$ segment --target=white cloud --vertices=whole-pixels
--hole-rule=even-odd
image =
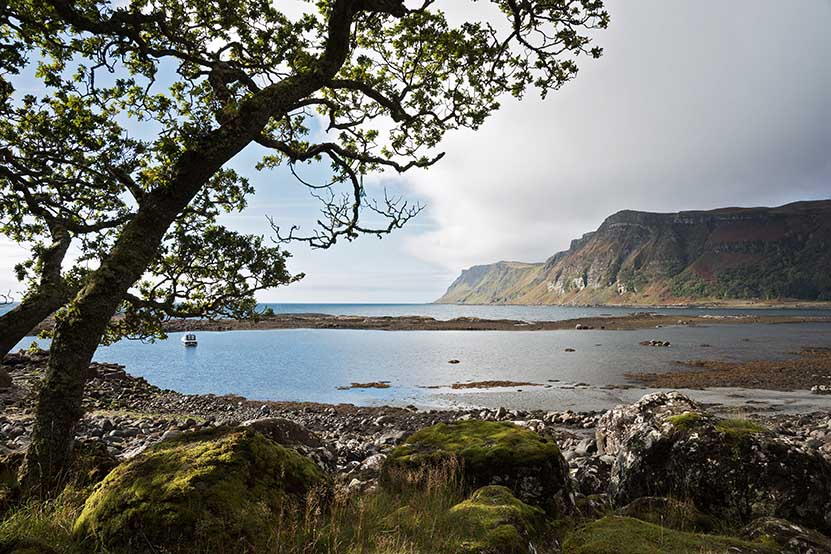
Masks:
[[[569,240],[595,228],[604,217],[622,208],[669,211],[723,206],[772,204],[830,195],[831,108],[826,99],[831,86],[831,67],[825,54],[831,50],[831,4],[822,0],[800,3],[800,9],[785,9],[781,3],[752,1],[679,3],[653,0],[637,2],[610,1],[612,25],[597,38],[607,54],[600,61],[583,60],[579,77],[543,102],[530,96],[520,103],[510,101],[478,132],[457,132],[443,144],[449,155],[437,167],[410,177],[415,189],[429,199],[429,214],[438,229],[409,239],[408,251],[421,258],[453,269],[504,259],[541,260],[568,245]]]

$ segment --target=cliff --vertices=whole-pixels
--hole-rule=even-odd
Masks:
[[[775,208],[725,208],[708,211],[691,211],[667,214],[632,211],[621,211],[607,218],[597,230],[573,241],[567,251],[557,253],[542,263],[501,262],[473,267],[463,271],[437,303],[569,304],[647,304],[757,299],[764,300],[794,299],[812,301],[831,300],[831,200],[794,203]]]

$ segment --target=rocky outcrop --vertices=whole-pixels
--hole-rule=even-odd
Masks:
[[[636,404],[611,410],[599,421],[597,433],[599,449],[615,456],[608,490],[616,504],[623,505],[642,497],[661,496],[689,499],[701,511],[738,524],[763,516],[780,517],[826,533],[831,532],[831,463],[816,451],[810,451],[785,437],[775,435],[756,423],[744,420],[718,419],[677,393],[665,394],[658,393],[647,396]]]
[[[543,263],[501,262],[473,267],[463,272],[438,301],[444,303],[578,304],[650,304],[685,301],[723,301],[727,299],[776,299],[831,300],[831,200],[795,203],[775,208],[735,208],[662,214],[631,211],[621,211],[607,218],[596,231],[572,242],[569,250],[556,254]]]
[[[418,431],[391,452],[384,471],[386,482],[423,480],[423,469],[458,466],[465,487],[470,490],[489,485],[503,485],[523,502],[542,507],[553,514],[563,514],[571,511],[573,504],[567,465],[555,441],[509,422],[463,421],[450,424],[441,424]]]

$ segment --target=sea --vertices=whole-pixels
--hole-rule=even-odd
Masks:
[[[805,347],[831,347],[831,322],[771,325],[735,324],[691,327],[682,325],[627,331],[403,331],[303,329],[199,332],[197,348],[184,348],[179,332],[155,343],[127,340],[97,349],[94,360],[123,364],[131,374],[142,376],[155,385],[189,394],[237,394],[253,399],[377,405],[414,405],[423,409],[478,406],[560,410],[598,410],[634,400],[653,389],[617,387],[628,383],[626,372],[686,371],[680,361],[702,359],[737,360],[786,359]],[[649,311],[679,316],[699,315],[730,316],[751,314],[830,315],[829,310],[669,308],[647,309],[596,307],[405,304],[263,304],[278,313],[313,313],[379,316],[421,315],[442,319],[466,317],[536,321],[622,315],[637,311]],[[803,392],[789,393],[717,389],[688,392],[704,402],[741,405],[748,402],[796,411],[831,407],[831,399]],[[488,380],[532,382],[541,386],[518,386],[483,390],[451,389],[452,384]],[[343,389],[352,383],[384,382],[390,386],[383,389]],[[647,348],[638,343],[655,339],[671,342],[671,348]],[[27,348],[33,341],[46,348],[49,340],[26,338],[18,347]]]

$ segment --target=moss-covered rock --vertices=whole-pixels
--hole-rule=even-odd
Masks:
[[[626,506],[618,510],[617,514],[622,516],[629,517],[681,531],[700,532],[710,533],[719,529],[720,525],[717,519],[701,512],[690,502],[661,497],[643,497],[635,500]]]
[[[297,508],[311,490],[328,486],[327,478],[313,462],[249,429],[222,429],[186,434],[163,442],[116,468],[105,478],[88,499],[75,525],[76,537],[91,539],[107,549],[116,552],[200,552],[221,551],[245,552],[260,548],[273,538],[282,512]]]
[[[783,437],[778,437],[757,423],[747,420],[718,418],[698,407],[691,410],[678,410],[686,404],[676,394],[671,398],[667,395],[649,395],[636,404],[617,410],[627,416],[618,418],[616,425],[598,434],[613,435],[616,455],[610,478],[610,492],[616,505],[622,506],[642,497],[669,497],[690,500],[700,511],[714,516],[737,528],[756,518],[767,516],[778,517],[828,533],[831,529],[831,463],[816,452],[809,451]],[[662,409],[658,405],[664,401],[675,407]]]
[[[540,543],[546,540],[546,513],[539,508],[524,503],[512,495],[510,490],[502,486],[487,486],[475,491],[470,498],[451,508],[450,513],[451,520],[459,529],[461,537],[457,547],[459,553],[484,554],[511,554],[528,553],[534,543],[538,548]]]
[[[565,539],[563,545],[563,554],[709,554],[777,554],[777,549],[767,544],[740,540],[735,538],[678,531],[633,518],[617,516],[608,516],[584,526],[569,534]]]
[[[468,491],[489,485],[503,485],[509,488],[515,496],[527,503],[542,507],[553,513],[563,513],[571,510],[572,504],[568,467],[555,442],[528,430],[507,422],[466,421],[448,424],[440,424],[418,431],[391,452],[384,469],[384,480],[388,483],[400,480],[403,473],[446,464],[459,463],[463,483]]]

